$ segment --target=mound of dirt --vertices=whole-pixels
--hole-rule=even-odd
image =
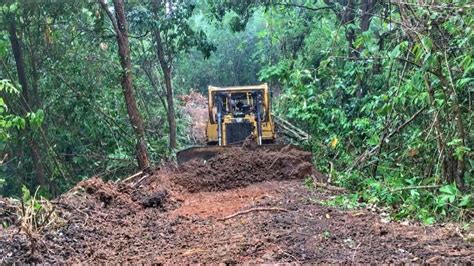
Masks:
[[[130,194],[126,193],[122,193],[117,186],[111,183],[107,183],[99,178],[95,177],[81,182],[77,185],[76,189],[83,189],[86,193],[95,198],[97,202],[102,204],[106,207],[113,204],[114,206],[125,205],[136,205],[136,202],[132,198]]]
[[[209,191],[218,191],[246,186],[253,183],[271,180],[301,179],[309,176],[315,171],[310,161],[312,156],[309,152],[293,149],[288,146],[278,151],[274,151],[263,149],[250,150],[236,147],[231,149],[212,158],[207,161],[197,160],[190,161],[181,166],[180,170],[180,174],[175,176],[173,181],[190,192]]]
[[[20,207],[20,203],[17,201],[18,202],[13,202],[13,201],[7,198],[0,198],[0,226],[3,225],[8,226],[16,223],[18,218],[16,213]]]
[[[144,207],[147,208],[158,208],[164,211],[168,211],[170,206],[175,207],[176,203],[175,201],[170,201],[170,197],[168,190],[164,189],[165,190],[160,190],[151,194],[151,195],[147,196],[141,200],[140,204]]]
[[[104,182],[103,180],[97,177],[94,177],[78,183],[78,185],[69,192],[61,197],[60,202],[64,202],[67,205],[75,205],[77,200],[83,203],[87,203],[87,207],[92,209],[113,208],[123,208],[132,209],[149,208],[151,207],[160,209],[162,211],[168,211],[178,207],[178,202],[170,194],[166,188],[159,187],[156,189],[151,191],[141,188],[135,188],[129,184],[121,183]]]

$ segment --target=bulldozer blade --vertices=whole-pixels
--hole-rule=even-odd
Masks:
[[[196,147],[191,147],[177,152],[177,158],[178,166],[188,161],[196,159],[201,160],[208,160],[231,149],[240,149],[242,146],[200,146]],[[255,148],[272,151],[278,151],[285,147],[290,146],[289,148],[303,151],[303,149],[297,146],[289,144],[267,144],[261,145]]]

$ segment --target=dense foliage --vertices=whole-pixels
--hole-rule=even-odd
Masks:
[[[113,20],[106,15],[115,8],[103,8],[98,4],[40,1],[20,2],[11,0],[0,5],[0,94],[0,136],[2,143],[1,192],[6,195],[18,194],[24,184],[32,188],[41,185],[41,193],[54,196],[78,181],[92,175],[114,178],[135,171],[136,133],[127,116],[127,106],[123,96],[121,77],[128,71],[133,74],[134,95],[143,121],[149,159],[154,164],[170,158],[175,150],[187,145],[186,119],[174,103],[179,95],[195,90],[205,92],[207,85],[236,85],[269,82],[274,90],[274,111],[306,130],[313,138],[305,146],[313,151],[316,166],[330,177],[330,182],[350,189],[353,194],[335,199],[330,203],[357,206],[366,203],[391,206],[397,218],[415,217],[429,224],[448,217],[460,220],[470,219],[474,170],[473,147],[474,136],[473,125],[474,20],[472,4],[466,0],[413,3],[367,0],[312,1],[308,0],[254,1],[229,1],[225,0],[126,2],[125,8],[132,69],[122,72]],[[23,61],[23,78],[17,61]]]

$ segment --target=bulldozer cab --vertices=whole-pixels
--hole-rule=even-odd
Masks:
[[[212,93],[212,96],[214,105],[211,110],[211,116],[213,121],[217,121],[218,111],[220,107],[223,116],[230,115],[235,118],[242,118],[248,115],[256,112],[256,109],[259,109],[261,118],[265,120],[265,107],[262,101],[259,102],[259,97],[261,97],[262,92],[257,90],[253,91],[241,92],[220,92],[216,91]],[[260,104],[257,108],[256,104]]]

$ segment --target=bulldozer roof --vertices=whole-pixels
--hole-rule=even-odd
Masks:
[[[213,86],[209,86],[209,91],[244,91],[256,89],[268,89],[268,87],[267,83],[262,84],[258,85],[240,86],[220,87]]]

